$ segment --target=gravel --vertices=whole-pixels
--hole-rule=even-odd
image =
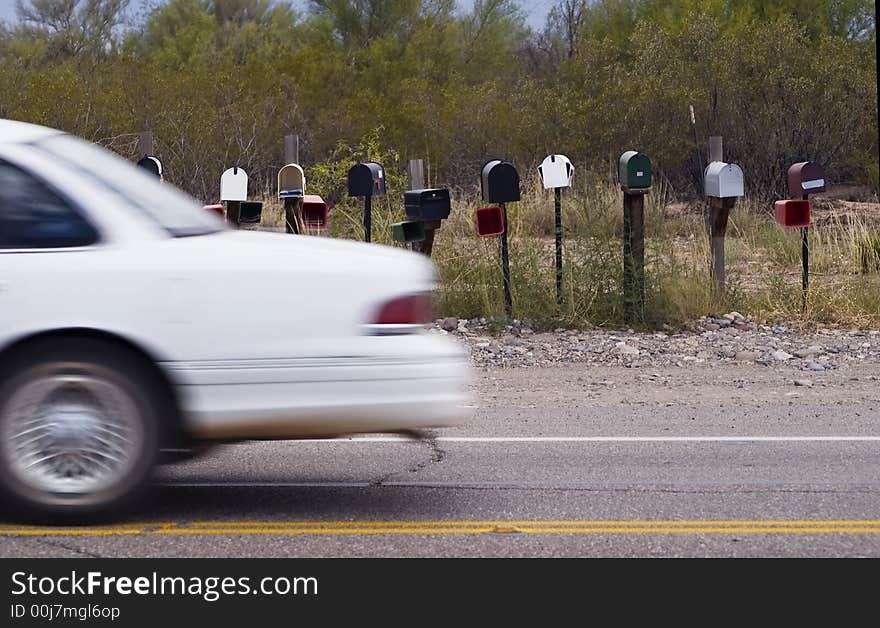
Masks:
[[[880,330],[849,330],[820,327],[800,332],[795,325],[758,325],[736,311],[722,316],[710,316],[690,323],[677,330],[669,329],[659,332],[557,329],[551,332],[538,332],[527,322],[515,320],[510,324],[499,326],[484,319],[461,319],[449,318],[436,321],[431,333],[453,336],[465,342],[470,348],[474,366],[487,368],[502,368],[524,366],[552,366],[570,364],[602,364],[631,367],[678,367],[717,363],[749,363],[798,369],[814,374],[833,370],[848,362],[880,362]]]

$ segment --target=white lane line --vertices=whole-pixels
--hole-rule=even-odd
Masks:
[[[644,436],[589,436],[481,437],[451,436],[435,438],[436,442],[459,443],[627,443],[634,443],[747,442],[880,442],[880,436]],[[394,436],[382,437],[365,436],[345,439],[330,439],[295,441],[301,443],[386,443],[417,442],[410,438]]]

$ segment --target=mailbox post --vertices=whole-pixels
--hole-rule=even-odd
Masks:
[[[555,207],[556,287],[557,305],[561,305],[563,300],[562,295],[563,269],[562,248],[563,231],[562,227],[561,194],[563,188],[571,187],[574,170],[570,160],[564,155],[555,154],[547,157],[538,169],[545,189],[553,189],[555,194]]]
[[[226,214],[227,222],[237,228],[242,224],[248,224],[259,223],[261,218],[262,202],[248,202],[247,197],[247,190],[248,178],[246,172],[241,168],[235,166],[226,170],[221,176],[220,189],[220,200],[226,207]]]
[[[402,241],[414,243],[414,249],[416,249],[430,257],[432,252],[435,233],[441,226],[443,220],[447,219],[451,212],[451,203],[449,189],[418,189],[405,192],[404,197],[404,202],[408,223],[398,223],[398,226],[419,223],[421,228],[410,226],[404,231],[398,229],[397,234],[410,234]],[[417,242],[421,245],[416,247]]]
[[[792,164],[787,173],[787,183],[789,200],[775,203],[775,214],[777,221],[785,227],[800,228],[801,232],[802,256],[802,276],[803,306],[806,311],[809,282],[809,227],[811,223],[811,209],[809,199],[810,194],[824,192],[826,188],[824,169],[818,164],[809,161]]]
[[[283,203],[285,215],[285,233],[301,234],[303,230],[303,222],[301,213],[305,194],[306,183],[303,169],[297,163],[288,163],[278,171],[278,197]]]
[[[723,158],[723,145],[721,136],[712,136],[710,140],[710,162],[704,172],[704,192],[709,199],[709,211],[706,217],[713,258],[712,272],[715,283],[719,290],[725,290],[725,239],[729,214],[735,205],[737,198],[744,196],[744,175],[739,165],[724,163]]]
[[[372,204],[371,200],[373,196],[384,195],[386,191],[386,179],[383,167],[379,163],[368,162],[355,164],[348,172],[348,179],[349,197],[356,197],[363,196],[365,201],[363,222],[366,242],[371,242],[372,210]]]
[[[481,182],[482,196],[485,201],[498,204],[501,210],[501,222],[500,247],[505,305],[505,310],[508,317],[512,316],[512,298],[510,286],[509,256],[507,230],[507,215],[506,204],[510,202],[517,202],[521,199],[520,186],[520,179],[518,173],[512,164],[501,160],[490,160],[483,167],[481,171]],[[479,212],[478,214],[478,232],[479,230]]]
[[[652,186],[652,166],[648,157],[636,151],[627,151],[621,155],[618,164],[618,180],[624,195],[624,240],[623,247],[624,269],[624,320],[628,323],[644,317],[645,286],[644,273],[644,198]]]

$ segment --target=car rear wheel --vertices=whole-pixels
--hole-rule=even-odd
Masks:
[[[7,365],[0,387],[0,491],[26,516],[46,517],[56,520],[99,516],[114,512],[138,495],[148,482],[156,461],[159,438],[158,412],[149,373],[140,360],[115,345],[101,341],[61,340],[31,347],[26,355]]]

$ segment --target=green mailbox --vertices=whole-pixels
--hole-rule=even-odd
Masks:
[[[424,223],[419,221],[407,221],[393,224],[392,225],[392,237],[394,241],[408,243],[425,241],[426,237]]]
[[[638,193],[643,193],[650,189],[652,184],[652,167],[649,158],[645,155],[636,151],[627,151],[620,156],[618,168],[618,177],[621,187],[625,192]]]

